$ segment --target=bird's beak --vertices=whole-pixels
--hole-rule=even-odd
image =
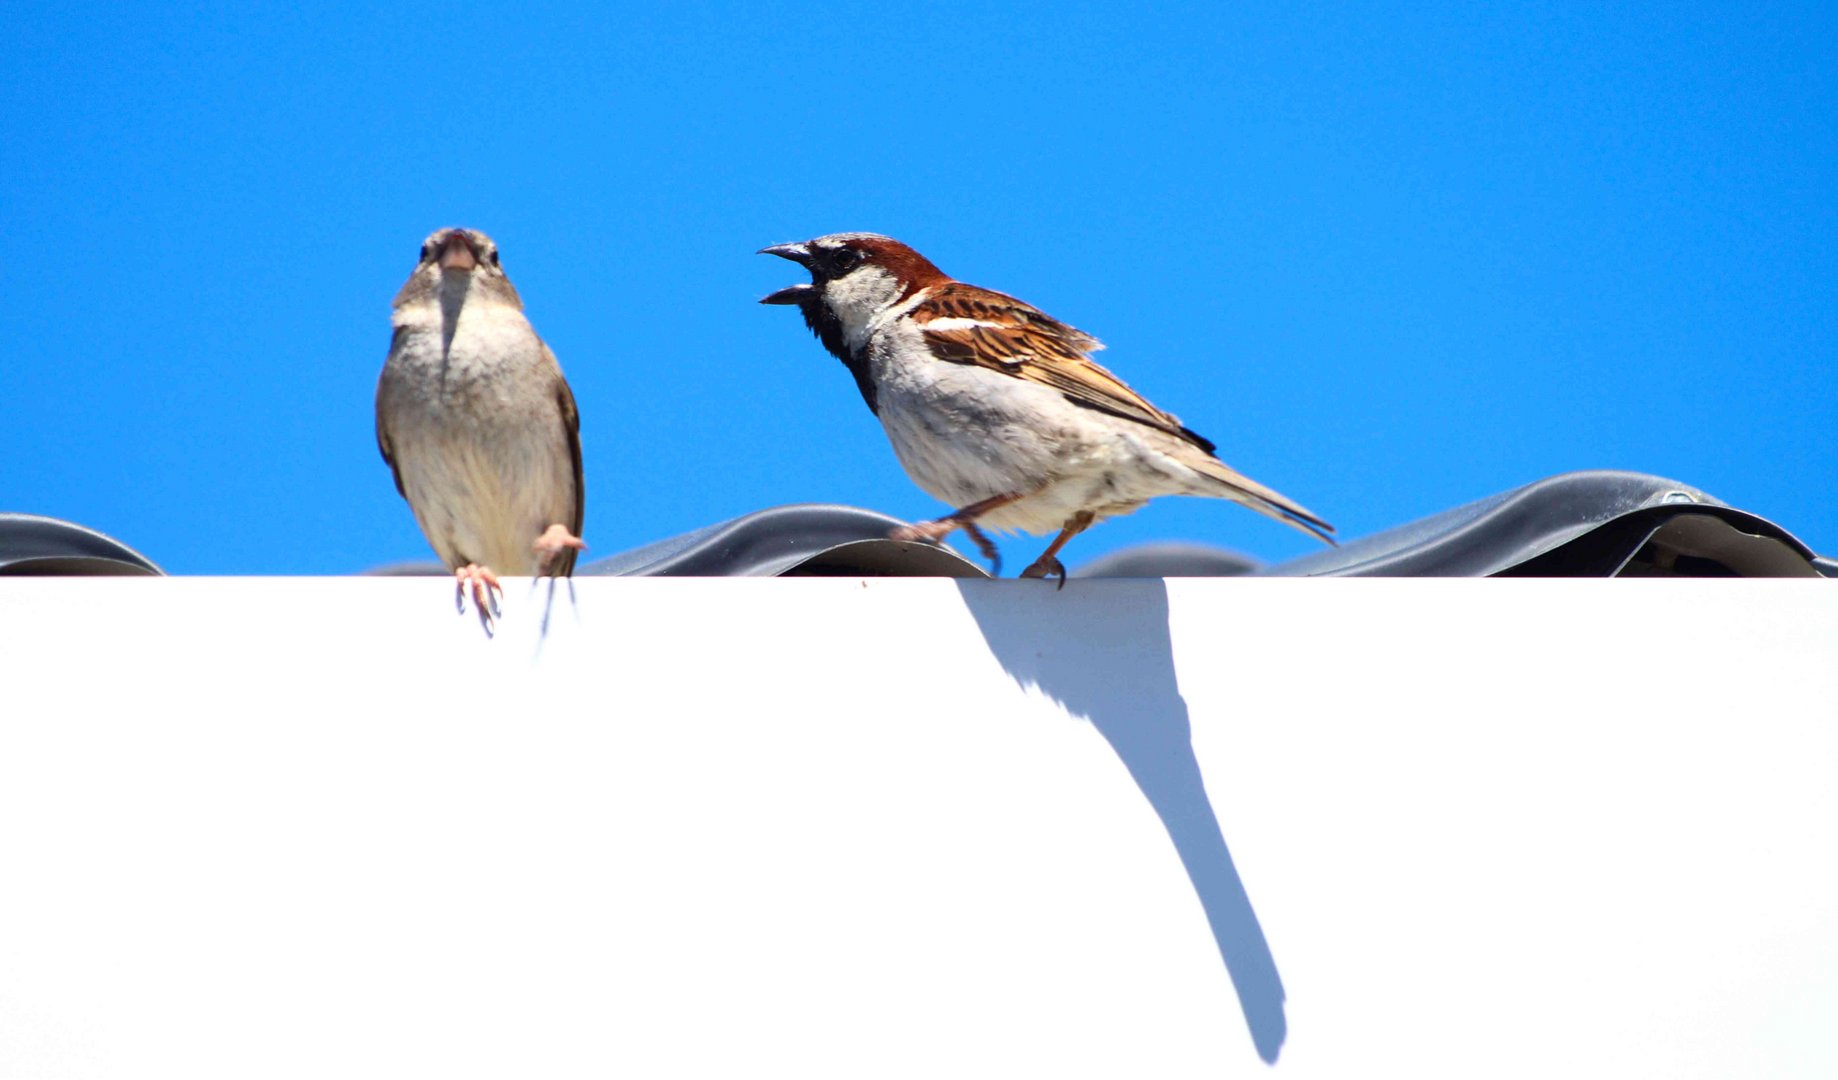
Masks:
[[[816,290],[813,284],[803,283],[781,289],[762,298],[758,301],[762,304],[785,305],[798,305],[815,298]]]
[[[809,268],[811,255],[808,245],[803,243],[788,243],[770,246],[760,249],[759,254],[770,254],[796,262],[802,266]]]
[[[814,299],[816,294],[815,285],[806,283],[790,286],[762,298],[759,302],[763,304],[786,305],[799,305]],[[770,254],[796,262],[808,269],[811,261],[811,254],[808,245],[803,243],[789,243],[770,246],[760,249],[759,254]]]
[[[477,259],[469,240],[464,234],[456,232],[447,237],[440,256],[440,265],[443,270],[454,270],[471,271],[477,267]]]

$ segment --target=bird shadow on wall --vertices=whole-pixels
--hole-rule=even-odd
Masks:
[[[546,577],[547,585],[538,629],[537,646],[538,653],[549,635],[551,620],[556,604],[558,579],[554,576]],[[568,606],[578,620],[579,612],[573,578],[571,576],[559,579],[565,586]],[[532,579],[532,594],[536,591],[543,578]]]
[[[1074,715],[1089,720],[1108,742],[1162,822],[1198,895],[1260,1058],[1274,1065],[1286,1038],[1285,994],[1275,962],[1210,803],[1192,746],[1188,709],[1179,692],[1173,660],[1166,588],[1161,581],[1073,582],[1061,592],[1044,583],[959,581],[959,591],[997,661],[1020,685],[1037,687]]]

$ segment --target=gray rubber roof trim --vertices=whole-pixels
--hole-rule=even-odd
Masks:
[[[888,540],[888,534],[906,522],[872,511],[834,504],[797,504],[758,511],[587,564],[576,574],[634,576],[904,576],[987,577],[983,569],[948,547]]]
[[[1198,544],[1148,544],[1102,556],[1073,572],[1076,577],[1264,576],[1635,576],[1816,576],[1832,569],[1783,528],[1727,505],[1700,490],[1663,477],[1621,471],[1586,471],[1548,478],[1289,562],[1265,567],[1238,553]],[[760,511],[589,564],[578,573],[627,575],[770,576],[785,574],[987,577],[982,567],[951,548],[889,541],[887,534],[904,522],[886,515],[847,506],[806,504]]]
[[[1133,546],[1100,556],[1072,571],[1070,576],[1076,578],[1148,578],[1244,576],[1258,571],[1262,565],[1255,559],[1241,553],[1198,543],[1160,542]]]
[[[1266,576],[1838,576],[1838,562],[1818,556],[1784,528],[1671,479],[1631,472],[1591,471],[1554,476],[1292,561],[1264,567],[1240,554],[1193,543],[1144,545],[1099,557],[1074,572],[1077,577]],[[901,576],[988,577],[982,566],[949,547],[887,540],[903,521],[873,511],[830,504],[802,504],[762,510],[580,566],[581,575],[672,576]],[[162,570],[140,553],[93,529],[37,515],[0,512],[0,574],[160,574]],[[446,573],[436,562],[380,567],[378,574]]]
[[[67,521],[30,514],[0,512],[0,574],[13,575],[140,576],[164,574],[159,567],[135,550],[105,534]]]
[[[1631,472],[1600,470],[1557,475],[1288,562],[1264,566],[1241,554],[1203,544],[1146,544],[1102,556],[1073,571],[1073,577],[1292,576],[1715,576],[1838,577],[1838,561],[1818,556],[1782,527],[1672,479]],[[982,566],[950,547],[894,542],[886,538],[903,521],[872,511],[830,504],[803,504],[763,510],[578,567],[582,575],[677,576],[767,576],[788,575],[988,577]],[[432,563],[373,571],[445,573]]]
[[[1783,547],[1797,565],[1797,576],[1815,576],[1814,553],[1780,526],[1730,507],[1700,490],[1669,479],[1640,473],[1598,470],[1562,474],[1353,541],[1336,548],[1257,570],[1264,576],[1494,576],[1529,568],[1542,558],[1591,536],[1596,541],[1567,560],[1554,560],[1545,570],[1560,576],[1610,576],[1620,573],[1658,531],[1680,516],[1708,517],[1767,546],[1756,548],[1752,562],[1759,573],[1775,577],[1787,572],[1787,564],[1771,554]],[[1675,528],[1668,540],[1683,539]]]

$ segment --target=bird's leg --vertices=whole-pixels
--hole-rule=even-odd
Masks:
[[[497,577],[489,568],[470,563],[456,569],[456,607],[463,614],[469,591],[479,617],[481,624],[488,636],[493,633],[492,620],[502,614],[498,598],[502,590]]]
[[[981,553],[991,563],[991,576],[999,578],[1002,565],[1001,556],[994,542],[973,522],[964,522],[962,528],[976,545]]]
[[[1067,521],[1059,534],[1044,552],[1019,575],[1024,578],[1042,578],[1056,575],[1059,580],[1058,588],[1063,589],[1067,577],[1066,570],[1056,555],[1067,542],[1091,525],[1095,516],[1090,511],[1080,511]]]
[[[1025,497],[1027,493],[1011,492],[998,495],[970,504],[936,520],[903,526],[890,532],[889,538],[896,541],[915,542],[938,542],[955,529],[964,528],[978,545],[979,549],[999,570],[1000,560],[993,543],[973,524],[978,517]]]
[[[561,524],[557,523],[549,526],[547,530],[533,543],[532,548],[538,557],[539,576],[548,576],[550,567],[565,549],[585,550],[588,545],[580,538],[575,536]]]

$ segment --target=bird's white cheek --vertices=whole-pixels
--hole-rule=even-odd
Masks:
[[[831,282],[825,288],[825,301],[842,325],[846,342],[852,350],[861,348],[866,342],[878,318],[899,296],[898,282],[886,272],[874,267],[866,267]]]

